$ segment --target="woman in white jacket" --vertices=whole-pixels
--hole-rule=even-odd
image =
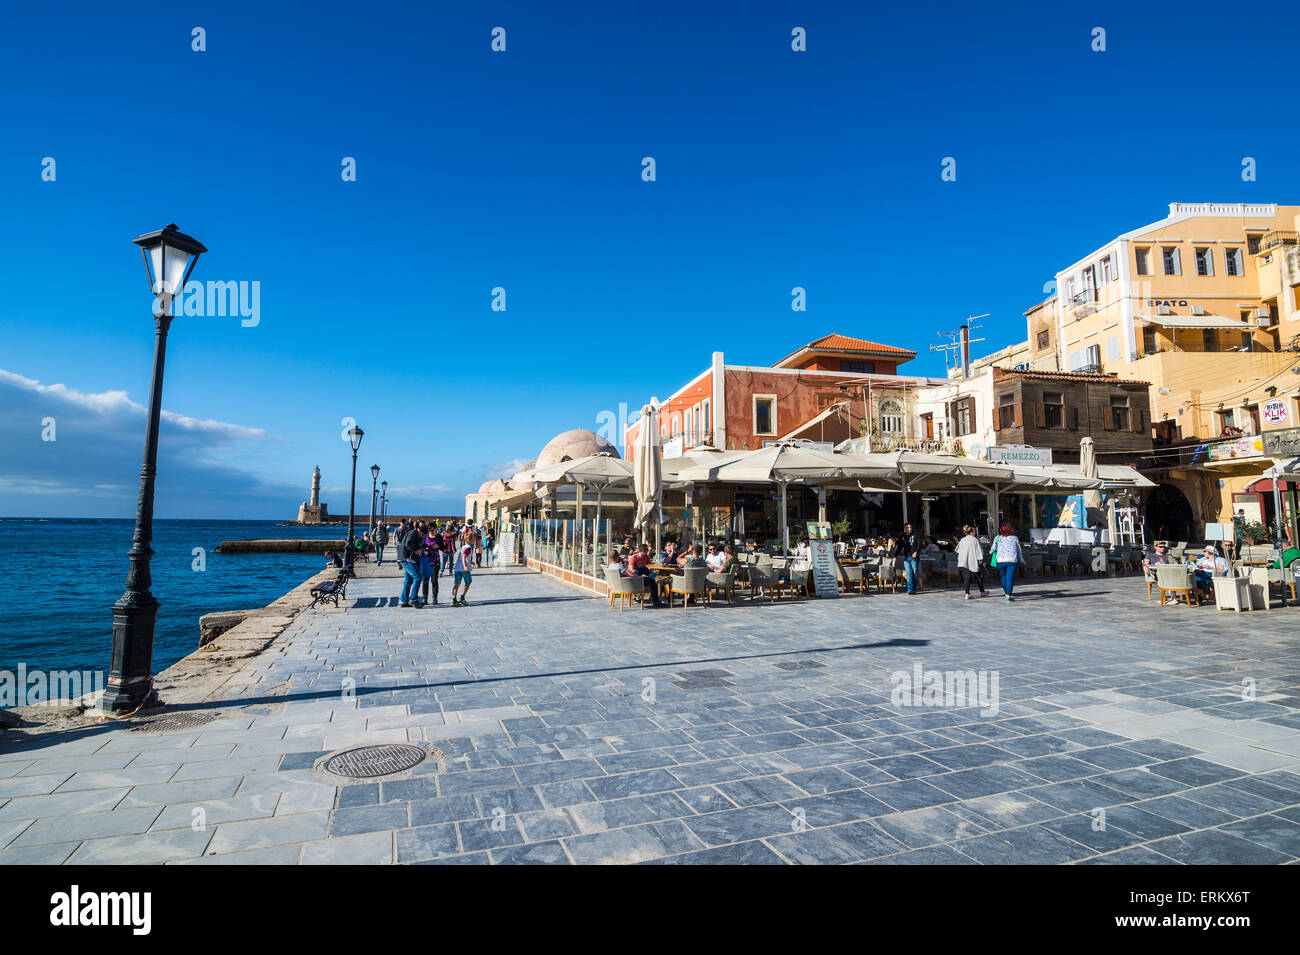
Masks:
[[[968,525],[963,528],[965,535],[959,543],[956,550],[958,566],[961,570],[965,585],[965,600],[974,599],[969,589],[973,580],[977,584],[981,597],[989,596],[982,582],[981,564],[984,554],[974,528]]]

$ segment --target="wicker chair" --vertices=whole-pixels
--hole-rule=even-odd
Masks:
[[[613,607],[615,598],[618,597],[620,610],[625,609],[626,602],[639,600],[642,608],[645,609],[646,588],[646,578],[639,576],[624,577],[615,569],[611,567],[605,567],[606,580],[609,587],[609,606]]]
[[[809,583],[808,579],[811,568],[811,561],[803,558],[791,558],[786,571],[787,587],[792,595],[801,591],[805,597],[810,596]]]
[[[754,598],[759,596],[760,591],[765,592],[770,601],[775,601],[786,586],[770,566],[754,565],[749,571],[750,597]]]
[[[683,599],[683,607],[687,606],[689,596],[701,596],[705,602],[709,602],[709,591],[707,585],[707,578],[708,572],[706,568],[685,568],[680,575],[674,576],[669,579],[667,587],[669,599],[669,605],[671,609],[674,595],[681,595]]]
[[[1160,604],[1165,606],[1167,593],[1182,594],[1189,605],[1198,605],[1196,577],[1191,567],[1180,564],[1160,564],[1155,566],[1156,574],[1156,584],[1160,592]]]
[[[736,577],[735,573],[707,573],[706,584],[710,600],[713,592],[718,591],[724,593],[730,606],[733,602],[733,595],[736,584]]]

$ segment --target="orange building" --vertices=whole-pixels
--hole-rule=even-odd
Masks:
[[[908,397],[917,387],[934,384],[943,380],[899,375],[898,366],[917,356],[913,350],[833,333],[805,345],[770,366],[728,365],[722,352],[713,352],[711,365],[660,403],[660,437],[666,457],[679,455],[693,447],[710,446],[725,450],[757,449],[779,438],[802,438],[832,444],[863,434],[863,419],[872,419],[871,429],[903,436],[914,428]],[[627,457],[634,460],[640,421],[630,424],[625,433]]]

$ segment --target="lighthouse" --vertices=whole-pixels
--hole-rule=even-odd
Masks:
[[[313,469],[310,491],[310,502],[301,502],[297,519],[299,523],[312,524],[318,524],[326,522],[329,518],[327,505],[320,503],[320,487],[321,473],[318,465]]]

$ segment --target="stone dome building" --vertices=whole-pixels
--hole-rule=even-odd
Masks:
[[[560,434],[549,441],[539,454],[536,466],[542,467],[603,452],[619,458],[618,452],[613,444],[591,431],[583,429],[574,429]]]

